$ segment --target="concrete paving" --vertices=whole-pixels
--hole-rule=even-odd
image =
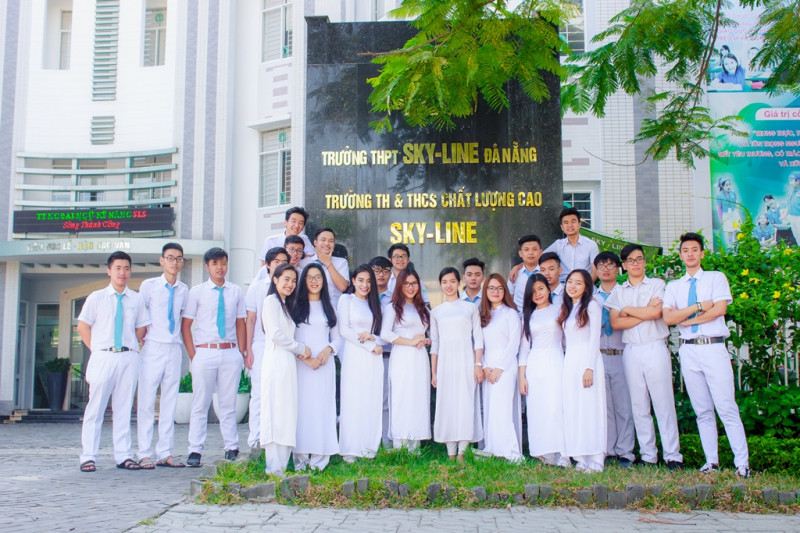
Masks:
[[[649,514],[637,512],[608,510],[553,509],[516,507],[475,511],[455,510],[402,510],[386,509],[366,511],[331,509],[304,509],[274,504],[252,504],[229,506],[206,506],[186,502],[189,481],[200,473],[197,469],[168,469],[128,472],[115,468],[111,450],[111,426],[107,423],[103,428],[98,471],[92,475],[78,471],[80,424],[30,424],[0,425],[0,529],[3,533],[22,532],[107,532],[132,531],[137,533],[259,531],[314,532],[358,531],[475,532],[554,531],[558,532],[593,531],[659,532],[688,531],[693,532],[728,531],[753,533],[762,532],[800,531],[800,516],[733,514],[703,511],[683,514],[671,513]],[[209,434],[203,463],[211,464],[224,456],[217,424],[209,426]],[[185,459],[187,426],[176,426],[177,453]],[[246,426],[239,425],[241,449],[245,450]]]

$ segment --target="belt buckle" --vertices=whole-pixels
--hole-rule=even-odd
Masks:
[[[707,337],[698,337],[697,340],[696,344],[701,345],[706,345],[711,343],[711,339]]]

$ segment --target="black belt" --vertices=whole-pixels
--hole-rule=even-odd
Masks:
[[[117,353],[123,352],[134,351],[136,351],[132,349],[127,347],[117,348],[113,347],[109,347],[104,349],[101,351],[105,351]]]
[[[601,353],[607,355],[618,356],[623,354],[623,350],[617,349],[600,349]]]
[[[681,339],[681,344],[687,344],[702,345],[722,343],[726,342],[726,337],[697,337],[699,338],[687,339]]]

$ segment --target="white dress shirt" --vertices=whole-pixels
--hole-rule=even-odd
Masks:
[[[553,242],[543,253],[552,252],[557,253],[561,262],[562,270],[560,279],[563,283],[571,271],[577,269],[583,269],[591,272],[591,266],[599,251],[597,244],[592,240],[580,234],[578,240],[574,246],[569,243],[568,238],[559,239]]]
[[[217,326],[217,316],[219,292],[215,290],[216,286],[210,278],[205,282],[195,286],[190,290],[183,317],[195,320],[195,327],[193,338],[195,345],[205,344],[232,343],[237,343],[236,328],[236,318],[247,318],[241,289],[226,280],[223,286],[223,293],[225,312],[225,338],[220,338]]]
[[[723,273],[715,271],[705,271],[700,269],[695,273],[697,301],[701,302],[710,300],[714,302],[722,301],[733,302],[727,278]],[[667,284],[663,301],[663,308],[680,309],[688,307],[688,300],[691,276],[685,274],[684,276]],[[692,332],[692,326],[678,326],[681,339],[689,339],[701,337],[729,337],[730,333],[723,315],[709,322],[698,325],[697,331]]]
[[[522,316],[524,300],[523,302],[524,293],[528,280],[532,274],[539,272],[539,266],[537,265],[530,271],[523,265],[518,272],[513,285],[510,281],[508,284],[508,290],[511,292],[513,300],[516,305],[519,316]]]
[[[87,298],[77,319],[91,326],[91,351],[99,351],[114,347],[115,341],[115,328],[117,304],[116,291],[110,283],[106,288],[91,293]],[[122,303],[123,307],[123,325],[122,346],[132,350],[138,352],[139,343],[136,337],[136,329],[150,324],[150,320],[142,298],[138,293],[126,287],[123,293]]]
[[[145,280],[141,283],[139,293],[150,316],[150,322],[145,340],[150,340],[161,343],[170,344],[178,344],[182,343],[181,330],[181,318],[188,296],[189,290],[187,285],[177,280],[174,286],[173,306],[174,330],[170,334],[169,327],[168,306],[170,291],[167,287],[168,283],[164,274],[160,276]]]
[[[263,303],[267,295],[271,282],[269,276],[250,284],[245,294],[245,307],[246,311],[256,312],[256,322],[254,326],[253,342],[264,342],[266,337],[262,322],[262,317]]]
[[[625,307],[646,307],[652,298],[657,297],[663,300],[665,291],[665,284],[663,280],[655,278],[644,277],[638,285],[632,285],[629,280],[616,287],[602,305],[609,309],[620,311]],[[662,317],[654,320],[646,320],[629,329],[624,330],[622,339],[625,344],[638,345],[644,345],[657,340],[664,340],[669,334],[669,330]]]

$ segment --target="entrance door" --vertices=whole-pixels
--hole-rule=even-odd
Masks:
[[[58,320],[59,304],[36,304],[35,341],[34,397],[33,405],[34,409],[49,409],[49,402],[47,390],[47,371],[44,363],[58,357]]]
[[[87,297],[80,297],[72,300],[70,347],[69,354],[74,370],[71,377],[70,397],[71,409],[84,409],[88,402],[89,388],[85,378],[85,374],[91,352],[83,343],[77,331],[78,318]]]

